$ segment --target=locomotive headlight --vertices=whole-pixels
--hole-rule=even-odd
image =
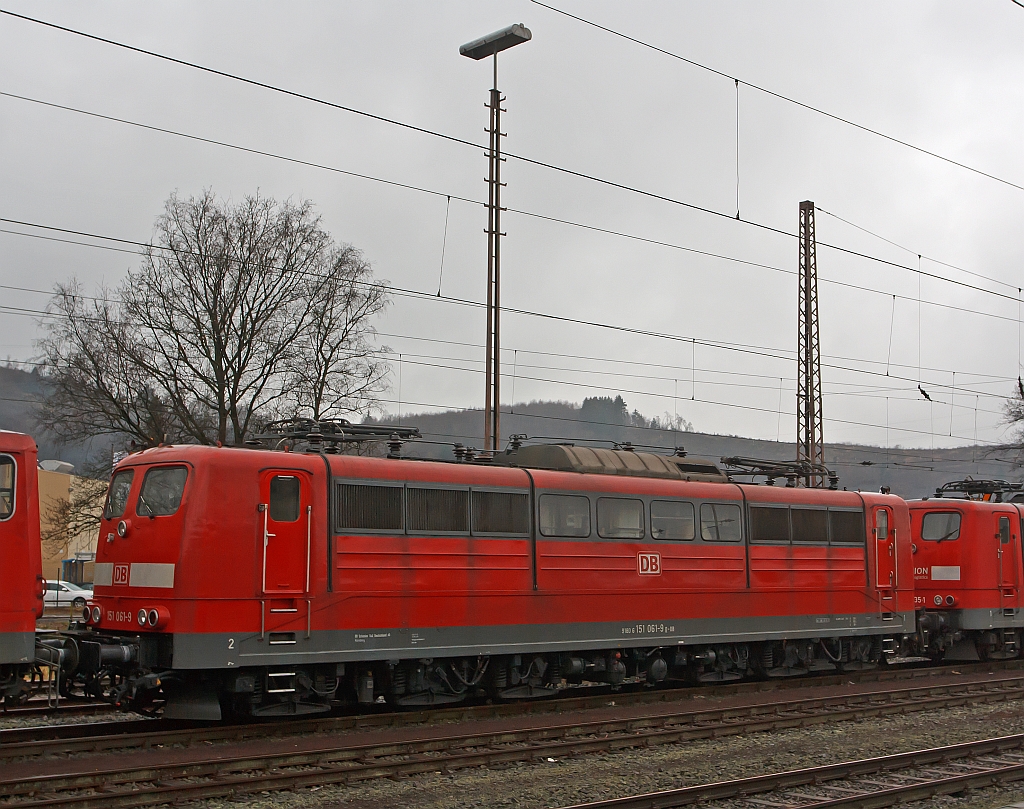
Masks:
[[[945,599],[946,605],[950,606],[954,605],[956,600],[954,596],[948,594]]]
[[[82,618],[85,622],[89,622],[91,617],[92,611],[89,605],[82,608]]]
[[[165,626],[169,620],[170,614],[168,610],[162,606],[149,608],[147,614],[147,624],[149,628],[154,629]]]
[[[98,605],[93,605],[91,611],[91,619],[93,624],[99,624],[101,619],[102,613],[102,608]]]
[[[942,596],[938,595],[934,596],[933,601],[936,606],[941,606],[943,602]]]
[[[119,537],[124,538],[128,535],[131,527],[130,521],[123,519],[117,523],[116,531]]]
[[[143,627],[146,626],[147,618],[147,611],[144,609],[140,609],[137,616],[137,620],[139,625]]]

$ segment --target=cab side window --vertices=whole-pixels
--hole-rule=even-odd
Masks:
[[[173,467],[157,467],[149,469],[144,477],[136,508],[136,515],[151,517],[173,515],[180,505],[187,476],[187,468],[181,465]]]
[[[0,521],[6,520],[13,515],[15,504],[15,488],[16,468],[14,460],[11,456],[0,456]]]
[[[1011,538],[1010,531],[1010,517],[1000,516],[998,522],[1000,544],[1008,544]]]
[[[124,515],[135,470],[130,469],[117,472],[112,478],[103,514],[104,519],[118,518]]]

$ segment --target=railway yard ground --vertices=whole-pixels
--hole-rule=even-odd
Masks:
[[[787,681],[768,691],[760,684],[643,695],[609,694],[560,706],[554,700],[522,713],[515,707],[438,711],[429,719],[418,713],[323,720],[306,732],[291,722],[248,727],[232,736],[215,727],[161,731],[156,723],[151,738],[127,737],[125,743],[104,741],[88,751],[88,743],[44,739],[47,732],[40,729],[38,746],[0,743],[0,796],[0,806],[66,805],[91,806],[157,805],[163,793],[179,807],[350,807],[354,809],[492,807],[523,809],[567,806],[1024,733],[1024,666],[1013,664],[1005,668],[972,666],[891,675]],[[966,789],[914,803],[914,807],[1002,807],[1024,800],[1023,780],[984,788]],[[770,794],[715,802],[713,806],[765,809],[795,805]],[[109,728],[110,714],[79,715],[75,721]],[[629,806],[680,805],[638,802]],[[134,734],[138,722],[124,726]]]

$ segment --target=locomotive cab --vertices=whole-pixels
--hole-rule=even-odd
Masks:
[[[266,457],[249,450],[190,446],[157,448],[129,456],[114,469],[102,517],[95,570],[95,596],[81,612],[85,630],[70,633],[79,657],[72,687],[138,709],[161,706],[165,717],[220,719],[224,703],[245,702],[244,713],[295,713],[328,709],[328,700],[316,693],[336,679],[336,665],[299,676],[292,665],[287,678],[272,658],[311,630],[311,591],[326,587],[325,509],[313,506],[313,473],[326,471],[320,458],[275,452],[276,465],[268,467]]]
[[[180,601],[175,588],[193,472],[190,464],[168,458],[166,452],[133,455],[114,470],[101,518],[95,568],[94,597],[82,610],[81,622],[89,629],[72,635],[77,665],[71,684],[94,696],[109,696],[116,702],[145,695],[157,696],[161,672],[173,666],[173,630]]]
[[[939,497],[909,503],[914,547],[915,599],[919,612],[919,645],[931,657],[952,660],[1004,659],[1019,656],[1024,617],[1021,600],[1022,571],[1020,506],[1002,501],[997,492],[963,492],[953,483],[938,491]],[[981,482],[963,481],[974,489]],[[962,496],[948,497],[949,492]]]

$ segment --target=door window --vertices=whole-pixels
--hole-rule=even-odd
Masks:
[[[300,483],[298,478],[294,476],[275,476],[270,482],[270,519],[276,522],[294,522],[299,518],[300,508]]]
[[[1000,516],[998,521],[999,529],[999,538],[1001,544],[1008,544],[1010,541],[1010,522],[1009,517],[1004,516]]]
[[[876,513],[876,538],[879,540],[887,540],[889,536],[888,516],[888,512],[880,509]]]

